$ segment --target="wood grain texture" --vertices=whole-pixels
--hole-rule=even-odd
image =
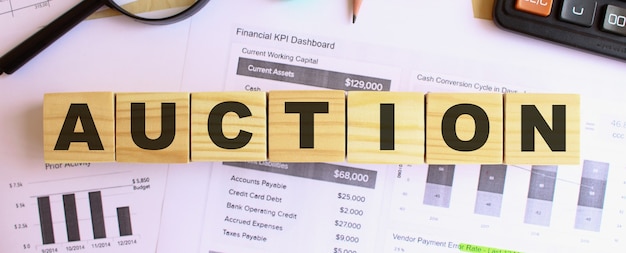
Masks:
[[[192,161],[264,161],[267,159],[266,124],[266,92],[200,92],[202,93],[191,93],[191,157]],[[219,147],[211,140],[208,130],[208,118],[211,111],[218,104],[229,101],[242,103],[248,107],[252,116],[240,118],[236,113],[232,112],[225,114],[222,123],[222,129],[225,137],[231,139],[236,138],[240,131],[245,131],[253,134],[246,146],[236,149],[227,149]]]
[[[494,5],[494,0],[472,0],[472,2],[474,18],[478,18],[483,19],[492,20]]]
[[[580,96],[577,94],[545,94],[515,93],[513,94],[506,94],[504,98],[505,104],[505,151],[504,162],[508,164],[558,165],[561,164],[580,164]],[[521,130],[521,105],[534,105],[551,128],[552,128],[552,105],[566,105],[566,151],[552,151],[536,129],[535,132],[535,152],[522,151],[521,146],[522,139]]]
[[[493,93],[430,93],[426,95],[426,162],[430,164],[498,164],[502,163],[503,157],[503,98],[501,94]],[[488,137],[484,145],[473,151],[461,151],[453,149],[444,141],[442,133],[442,121],[444,113],[456,104],[472,104],[481,108],[487,114],[489,127]],[[477,132],[475,119],[467,114],[463,114],[456,119],[456,133],[459,139],[463,141],[470,141],[475,135],[482,134]]]
[[[337,162],[345,160],[345,91],[329,90],[323,91],[268,91],[268,141],[269,147],[268,151],[269,160],[275,162]],[[296,113],[285,113],[285,102],[328,102],[328,113],[316,113],[314,116],[314,148],[300,148],[300,115]]]
[[[181,93],[175,92],[165,93],[116,93],[116,156],[118,162],[157,163],[185,163],[189,162],[190,151],[189,138],[190,129],[189,124],[189,108],[190,102],[189,93]],[[170,145],[163,149],[155,150],[151,150],[140,148],[133,140],[131,134],[131,103],[145,103],[145,134],[147,138],[156,139],[161,135],[161,107],[162,103],[175,103],[175,107],[176,111],[175,116],[175,137]]]
[[[424,141],[425,137],[424,126],[424,94],[420,92],[381,92],[359,91],[349,91],[347,98],[348,107],[347,114],[347,161],[351,163],[375,163],[398,164],[420,164],[424,162]],[[394,104],[394,150],[381,150],[381,104]]]
[[[197,1],[193,0],[169,0],[165,1],[161,0],[140,0],[136,1],[133,1],[123,5],[121,7],[130,13],[140,14],[162,10],[166,10],[172,8],[187,8],[192,5]],[[88,17],[87,19],[93,19],[109,17],[115,16],[122,15],[119,11],[109,8],[104,8],[96,12]]]
[[[114,94],[111,92],[86,92],[84,93],[50,93],[44,95],[43,108],[43,131],[44,161],[48,163],[75,162],[115,162],[115,125]],[[90,150],[86,142],[72,142],[67,150],[54,150],[56,144],[70,107],[71,103],[80,104],[87,104],[102,145],[103,150]],[[78,133],[83,132],[81,120],[76,122],[74,132]]]

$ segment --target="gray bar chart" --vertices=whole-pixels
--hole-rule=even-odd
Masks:
[[[128,206],[124,207],[118,207],[117,210],[118,225],[119,229],[120,236],[127,236],[132,235],[132,228],[130,216],[130,211]]]
[[[42,237],[43,244],[51,244],[55,243],[54,233],[52,219],[50,203],[50,199],[47,195],[46,197],[39,197],[37,198],[39,214]]]
[[[102,200],[101,191],[95,192],[89,192],[89,201],[91,214],[91,218],[93,231],[94,239],[106,238],[106,232],[105,227],[104,214],[102,204]]]
[[[37,203],[39,218],[39,224],[41,231],[43,245],[82,241],[96,239],[109,238],[116,235],[107,235],[105,224],[105,219],[113,219],[116,217],[103,209],[103,195],[101,191],[82,192],[52,194],[48,196],[41,196],[37,197]],[[117,219],[119,231],[119,236],[129,236],[133,235],[132,228],[130,206],[121,206],[116,208]],[[67,238],[65,238],[63,233],[58,233],[55,239],[55,223],[64,223],[66,231]],[[81,234],[80,228],[87,228],[90,224],[93,230],[93,235],[86,233]],[[89,208],[85,202],[76,202],[79,201],[84,201],[88,199]],[[61,229],[57,225],[56,229]],[[90,214],[90,218],[86,216]]]
[[[531,174],[526,209],[524,220],[525,223],[530,224],[544,226],[549,226],[550,224],[555,187],[556,186],[557,166],[544,166],[534,165],[531,170]]]
[[[590,231],[600,231],[605,194],[608,177],[609,163],[585,160],[583,163],[583,169],[580,188],[575,224],[575,228]]]
[[[500,216],[507,168],[507,165],[481,165],[475,208],[474,212],[477,214],[498,217]]]
[[[79,228],[77,211],[75,194],[67,194],[63,195],[63,199],[65,216],[65,220],[68,239],[69,242],[76,241],[80,241],[80,235]]]
[[[429,165],[428,170],[424,195],[423,204],[428,205],[448,208],[450,206],[452,187],[454,175],[455,165]]]

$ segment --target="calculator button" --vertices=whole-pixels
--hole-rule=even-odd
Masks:
[[[546,17],[550,15],[553,1],[551,0],[517,0],[515,7],[517,10],[529,13],[540,16]]]
[[[561,12],[560,18],[565,21],[569,22],[583,26],[590,27],[592,26],[597,6],[597,1],[579,0],[564,0],[563,5]]]
[[[612,5],[608,5],[606,11],[603,24],[602,26],[603,30],[621,35],[626,37],[626,9]]]

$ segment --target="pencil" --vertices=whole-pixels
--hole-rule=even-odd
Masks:
[[[357,17],[362,1],[363,0],[353,0],[353,18],[352,20],[354,24],[355,22]]]

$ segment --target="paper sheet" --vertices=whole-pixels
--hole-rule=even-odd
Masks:
[[[542,167],[509,165],[497,167],[496,171],[505,172],[498,177],[488,177],[490,166],[474,165],[405,165],[385,166],[302,164],[214,164],[210,179],[200,252],[459,252],[461,247],[476,250],[483,247],[525,252],[588,251],[623,245],[623,226],[624,165],[612,147],[598,148],[599,143],[623,144],[622,140],[612,137],[613,130],[595,129],[583,131],[583,154],[580,166],[557,166],[555,176],[546,176]],[[618,71],[620,63],[510,34],[496,29],[490,21],[474,19],[469,5],[453,7],[446,3],[403,3],[403,8],[391,8],[388,3],[365,1],[358,24],[352,25],[333,16],[334,29],[307,26],[306,19],[322,23],[313,14],[301,13],[297,22],[288,22],[290,14],[266,20],[265,13],[281,13],[283,6],[249,3],[250,12],[232,9],[247,18],[205,17],[194,20],[189,49],[197,53],[189,56],[184,90],[285,90],[333,89],[352,90],[343,82],[354,74],[370,80],[384,80],[383,90],[434,92],[562,92],[581,93],[588,112],[611,106],[595,102],[599,91],[615,88],[610,80],[624,74]],[[332,183],[333,173],[322,179],[309,175],[295,176],[289,171],[308,166],[319,170],[344,166],[376,174],[375,188],[369,189]],[[294,71],[294,79],[256,73],[250,66],[272,67]],[[584,125],[606,125],[621,114],[616,111],[601,118],[588,118],[589,113],[583,115]],[[210,19],[219,19],[223,25],[216,29],[229,40],[213,41],[214,33],[205,33]],[[551,201],[538,200],[534,193],[544,189],[554,189]],[[207,69],[209,55],[223,59],[225,66]],[[591,172],[600,167],[599,186],[588,185]],[[287,185],[287,189],[270,189],[256,182],[276,182]],[[588,208],[590,202],[603,201],[603,207]],[[293,219],[278,216],[280,211],[298,216]],[[297,42],[301,40],[314,40],[320,47]],[[205,45],[230,49],[218,52]],[[224,79],[209,86],[210,78]],[[351,194],[349,200],[341,199],[342,194]],[[365,202],[351,201],[352,195]],[[322,43],[333,44],[334,48],[324,47]],[[443,184],[437,178],[448,178]],[[274,169],[283,166],[290,169]]]
[[[0,114],[3,123],[1,139],[6,144],[0,150],[4,168],[0,193],[5,197],[0,242],[13,252],[39,252],[50,247],[68,253],[68,246],[84,246],[92,252],[101,240],[114,243],[104,251],[215,252],[459,252],[461,247],[478,249],[485,247],[530,252],[610,251],[624,247],[626,169],[621,150],[626,132],[623,98],[624,63],[500,30],[490,21],[474,18],[472,2],[420,1],[364,1],[356,24],[351,23],[350,3],[332,0],[310,1],[212,1],[191,20],[165,27],[147,26],[119,17],[84,22],[17,73],[0,77],[3,89]],[[306,89],[348,89],[345,80],[358,77],[392,91],[514,92],[579,93],[582,97],[581,165],[555,168],[507,165],[504,174],[485,176],[490,168],[477,165],[364,165],[347,163],[306,165],[298,171],[327,170],[320,175],[267,171],[283,164],[230,164],[201,162],[176,165],[104,164],[47,170],[41,155],[41,101],[45,92],[110,91],[196,91]],[[278,80],[246,71],[246,62],[288,67],[315,81]],[[94,240],[88,192],[101,192],[108,239]],[[75,195],[81,240],[69,243],[62,195]],[[55,243],[44,245],[40,219],[47,211],[45,196],[49,196]],[[116,245],[122,238],[118,224],[126,225],[124,211],[128,205],[133,236],[141,235],[139,244]],[[368,177],[369,187],[339,183],[334,171],[348,170]],[[110,188],[150,177],[150,191],[113,192]],[[242,36],[237,28],[271,34],[270,39]],[[313,46],[300,39],[333,44],[333,48]],[[319,73],[332,74],[340,83],[317,77]],[[72,184],[48,182],[38,187],[36,182],[65,179]],[[552,193],[552,199],[545,200],[545,192]],[[121,206],[121,218],[115,212]]]

